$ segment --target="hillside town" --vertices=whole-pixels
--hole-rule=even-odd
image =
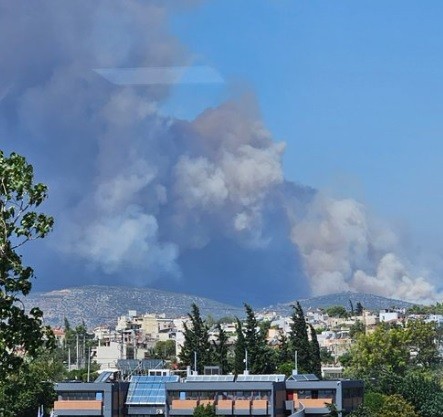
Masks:
[[[66,319],[64,328],[53,329],[60,349],[68,350],[67,368],[76,379],[57,383],[55,387],[58,397],[54,404],[55,416],[88,415],[95,410],[105,417],[115,412],[125,415],[149,416],[163,414],[167,416],[184,416],[192,414],[200,407],[214,407],[215,415],[257,415],[278,416],[279,407],[283,405],[287,416],[339,416],[351,414],[357,416],[363,406],[364,380],[350,378],[346,368],[352,351],[360,336],[374,334],[382,329],[405,329],[418,323],[429,323],[429,328],[442,329],[443,314],[421,314],[417,311],[401,309],[366,310],[359,302],[354,310],[351,302],[351,312],[341,306],[333,306],[325,309],[313,308],[302,313],[303,327],[313,329],[310,338],[311,347],[314,338],[318,342],[321,367],[318,372],[306,373],[306,356],[302,350],[293,352],[293,361],[288,368],[280,366],[271,373],[260,372],[251,362],[261,360],[246,349],[243,357],[243,367],[233,373],[226,370],[221,362],[201,363],[204,351],[197,351],[202,340],[190,342],[189,335],[198,336],[198,307],[194,305],[192,312],[187,317],[167,318],[164,314],[154,313],[138,314],[134,309],[117,318],[115,327],[99,326],[89,332],[80,325],[75,333]],[[265,329],[264,341],[271,350],[282,351],[284,342],[293,336],[297,316],[279,316],[276,312],[266,311],[255,313],[246,305],[247,317],[242,323],[227,316],[215,321],[211,316],[201,321],[207,334],[209,345],[220,346],[222,333],[227,355],[238,354],[239,335],[248,337],[248,327],[253,323],[255,337]],[[420,355],[420,348],[413,346],[407,353],[412,359]],[[120,407],[104,405],[115,403],[117,390],[122,395]],[[441,341],[434,340],[437,356],[441,356]],[[195,350],[187,356],[183,352],[191,344]],[[239,334],[239,326],[244,329]]]
[[[141,314],[134,310],[130,310],[127,315],[117,317],[115,327],[107,326],[99,326],[89,330],[87,335],[76,339],[81,348],[71,350],[69,356],[69,370],[85,367],[85,361],[96,363],[100,370],[113,369],[119,360],[141,360],[159,356],[166,360],[169,365],[176,364],[184,342],[184,334],[185,326],[190,324],[190,318],[186,316],[172,318],[160,313],[145,313]],[[356,336],[360,332],[371,333],[380,322],[392,325],[404,325],[410,320],[422,320],[435,323],[439,327],[443,326],[443,314],[407,314],[406,309],[385,309],[378,311],[363,310],[352,313],[339,306],[326,309],[310,308],[305,313],[305,322],[316,330],[318,343],[323,354],[322,369],[322,377],[343,377],[343,367],[340,358],[348,353]],[[269,346],[278,346],[282,337],[289,337],[292,321],[290,316],[281,316],[271,311],[264,311],[256,314],[258,323],[268,323],[266,339]],[[227,346],[234,346],[236,339],[236,320],[231,317],[225,317],[220,320],[221,329],[228,335]],[[66,332],[61,326],[53,329],[60,347],[66,346]],[[214,319],[210,318],[209,336],[211,342],[215,343],[217,334]],[[94,342],[88,357],[81,351],[85,338]],[[156,347],[164,348],[164,353],[156,351]]]

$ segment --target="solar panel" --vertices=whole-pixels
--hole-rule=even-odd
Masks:
[[[145,372],[149,370],[161,368],[164,364],[163,360],[159,359],[145,359],[141,360],[131,359],[118,359],[117,362],[117,367],[121,372],[126,373],[131,373],[137,371]]]
[[[126,402],[127,405],[164,405],[166,401],[165,384],[168,382],[179,382],[179,377],[175,375],[168,375],[166,376],[132,376],[130,382]]]
[[[186,378],[186,382],[233,382],[235,377],[234,375],[191,375]]]
[[[301,381],[317,381],[318,379],[318,377],[316,375],[312,374],[294,374],[288,378],[288,380]]]
[[[113,374],[113,372],[105,371],[104,371],[96,378],[94,382],[96,383],[107,382],[111,377]]]
[[[246,375],[242,374],[237,376],[237,382],[281,382],[285,380],[285,375],[281,374],[259,375]]]

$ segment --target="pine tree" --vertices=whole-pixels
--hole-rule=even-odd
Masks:
[[[236,342],[234,351],[235,355],[234,362],[234,373],[237,375],[242,374],[245,369],[245,352],[246,348],[245,341],[245,337],[244,335],[241,321],[236,317]]]
[[[284,333],[281,333],[279,337],[278,361],[281,364],[291,362],[293,361],[293,356],[290,350],[289,341],[287,337]]]
[[[269,324],[264,324],[260,327],[253,310],[248,304],[244,304],[246,313],[246,318],[244,330],[245,336],[245,344],[248,355],[248,367],[252,374],[265,374],[271,372],[273,368],[272,357],[269,347],[267,345],[266,336],[269,328]]]
[[[213,356],[211,345],[209,341],[209,332],[206,324],[201,317],[199,309],[197,305],[194,302],[191,307],[193,311],[188,316],[191,322],[189,327],[185,322],[184,329],[184,339],[185,339],[179,358],[182,363],[190,366],[193,368],[195,365],[195,359],[197,362],[197,372],[202,373],[205,365],[211,365]]]
[[[357,302],[356,307],[356,308],[355,312],[356,316],[362,316],[363,314],[363,305],[359,302]]]
[[[310,344],[311,349],[310,352],[310,368],[309,372],[315,375],[319,378],[321,378],[321,365],[320,348],[315,330],[313,326],[309,323],[311,339]]]
[[[228,371],[228,337],[226,333],[219,322],[216,326],[217,336],[217,340],[213,342],[214,346],[214,361],[220,366],[222,374]]]
[[[291,326],[291,330],[289,335],[290,347],[293,352],[297,352],[298,372],[301,373],[309,373],[311,361],[310,357],[311,349],[308,337],[307,326],[302,308],[298,301],[297,304],[292,306],[293,308],[293,313],[291,317],[292,321]]]

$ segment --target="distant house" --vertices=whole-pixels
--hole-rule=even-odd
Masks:
[[[404,319],[405,317],[405,310],[403,309],[381,309],[379,313],[379,322],[395,323],[400,321]]]

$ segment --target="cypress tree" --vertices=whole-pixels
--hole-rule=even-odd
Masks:
[[[202,373],[205,365],[212,365],[212,348],[209,339],[209,332],[206,324],[201,317],[199,309],[197,305],[194,302],[191,307],[192,311],[188,316],[191,322],[189,327],[185,322],[184,329],[184,344],[180,353],[179,358],[182,363],[190,366],[194,368],[195,354],[197,358],[197,369],[198,373]]]
[[[311,363],[311,346],[308,337],[307,326],[302,308],[298,301],[297,304],[292,306],[293,308],[293,313],[291,317],[292,321],[290,328],[291,330],[289,335],[290,347],[293,353],[297,351],[298,373],[310,373]]]
[[[235,355],[234,362],[234,373],[237,375],[242,374],[245,369],[245,361],[244,363],[246,346],[245,343],[245,337],[243,333],[242,324],[240,320],[236,317],[236,342],[234,351]]]
[[[220,366],[222,373],[228,372],[228,337],[226,333],[222,328],[220,323],[216,324],[217,336],[217,340],[213,342],[214,344],[214,358],[215,362]]]
[[[320,348],[315,330],[313,326],[309,323],[311,339],[310,344],[311,349],[310,350],[310,373],[315,374],[319,378],[321,378],[321,367]]]
[[[245,345],[248,352],[248,367],[252,374],[264,374],[272,372],[274,365],[273,367],[272,353],[267,345],[266,335],[269,329],[269,323],[263,323],[260,326],[257,320],[254,311],[248,304],[244,304],[246,313],[246,318],[244,330],[245,336]]]

